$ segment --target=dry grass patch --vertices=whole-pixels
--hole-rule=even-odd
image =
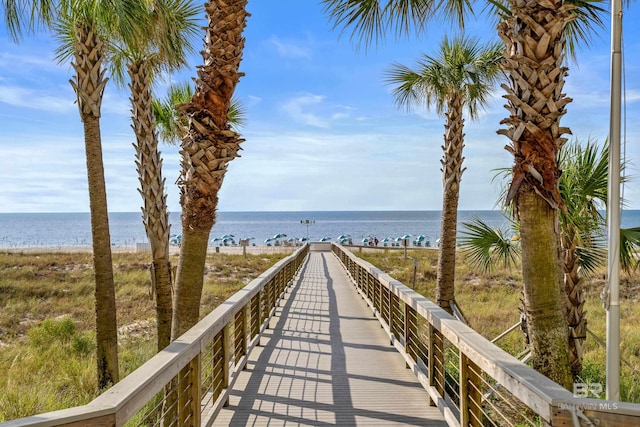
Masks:
[[[95,319],[93,265],[91,253],[12,253],[0,253],[0,373],[0,421],[12,419],[87,403],[96,396],[95,339],[94,333]],[[141,365],[153,355],[155,350],[155,304],[151,294],[150,253],[113,253],[113,259],[119,333],[119,354],[121,377],[125,376]],[[226,299],[285,256],[287,254],[250,255],[244,256],[215,253],[208,255],[201,313],[203,317]],[[174,256],[171,263],[177,265],[178,257]]]

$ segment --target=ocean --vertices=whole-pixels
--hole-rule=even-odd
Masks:
[[[335,240],[342,235],[350,235],[354,245],[369,237],[382,241],[386,238],[393,239],[409,234],[413,240],[421,234],[433,246],[440,233],[440,211],[317,211],[313,212],[219,212],[217,222],[212,231],[210,246],[221,244],[222,236],[227,236],[227,244],[238,243],[239,239],[250,239],[250,245],[269,245],[274,243],[274,237],[280,233],[279,241],[293,238],[307,238],[311,241]],[[0,213],[0,247],[66,246],[71,245],[91,245],[90,213]],[[110,213],[111,244],[116,245],[133,245],[147,241],[140,213]],[[481,211],[460,211],[458,231],[462,229],[461,223],[478,217],[491,226],[508,230],[508,222],[499,211],[485,210]],[[628,210],[622,213],[622,228],[640,226],[640,210]],[[179,213],[170,213],[171,234],[181,234],[181,227]]]

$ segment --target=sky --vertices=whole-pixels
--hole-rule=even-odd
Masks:
[[[219,211],[409,210],[441,210],[442,200],[441,166],[444,118],[425,108],[399,109],[384,78],[392,63],[412,66],[422,54],[436,55],[443,35],[456,36],[456,30],[435,22],[421,37],[397,38],[393,35],[366,50],[350,41],[350,33],[335,29],[318,0],[252,0],[247,7],[251,15],[244,33],[246,42],[240,70],[245,73],[235,91],[246,110],[246,122],[240,131],[245,140],[241,156],[230,163],[219,197]],[[18,45],[8,38],[4,24],[0,28],[0,212],[88,212],[89,204],[82,128],[71,84],[72,67],[55,61],[56,40],[45,31],[25,38]],[[605,17],[607,28],[599,30],[590,47],[579,50],[577,61],[570,63],[564,91],[573,100],[561,122],[580,140],[604,141],[609,132],[610,18]],[[465,120],[464,174],[461,185],[459,210],[495,209],[500,192],[500,182],[495,180],[496,169],[512,167],[513,159],[504,147],[510,141],[496,133],[503,118],[508,117],[499,87],[477,121]],[[116,212],[139,211],[142,203],[139,193],[127,90],[108,82],[102,108],[101,127],[109,211]],[[630,180],[623,189],[627,208],[640,210],[640,144],[640,35],[640,5],[633,3],[624,15],[625,115],[623,133]],[[179,148],[162,144],[169,211],[180,212],[178,187],[174,184],[180,172]],[[498,41],[495,26],[485,15],[467,22],[466,33],[488,42]],[[164,97],[168,82],[190,81],[203,58],[196,53],[186,68],[156,84],[155,94]],[[194,42],[198,52],[202,45],[201,36]]]

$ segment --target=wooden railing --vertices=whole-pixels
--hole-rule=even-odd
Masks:
[[[595,399],[577,398],[570,392],[499,348],[432,302],[339,245],[334,244],[332,249],[344,266],[358,290],[390,337],[390,342],[402,355],[430,396],[432,406],[436,404],[450,426],[538,426],[542,425],[563,426],[640,426],[640,405]]]
[[[190,426],[211,425],[222,407],[228,403],[229,393],[240,371],[245,367],[248,355],[258,342],[277,306],[308,253],[309,249],[307,244],[276,264],[223,303],[187,332],[139,368],[87,405],[0,423],[1,427],[18,426],[177,426]]]

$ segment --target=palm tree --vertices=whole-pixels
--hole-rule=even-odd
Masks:
[[[111,2],[88,0],[81,2],[45,0],[3,0],[0,4],[4,10],[5,21],[13,39],[17,41],[21,39],[24,17],[29,14],[29,32],[41,25],[54,28],[61,43],[57,58],[61,61],[70,60],[76,74],[71,82],[76,93],[80,116],[83,123],[89,190],[94,265],[96,310],[96,350],[98,386],[103,389],[118,381],[117,330],[113,272],[100,131],[100,116],[102,97],[107,80],[104,69],[105,51],[105,41],[115,34],[133,42],[136,38],[132,29],[136,18],[131,14],[131,1],[115,0]]]
[[[158,148],[158,141],[152,105],[153,99],[151,87],[155,76],[162,72],[171,72],[185,64],[187,54],[193,52],[191,41],[198,28],[195,17],[197,13],[190,0],[155,0],[143,9],[140,33],[137,46],[131,47],[122,45],[111,62],[118,83],[124,83],[124,68],[127,69],[130,79],[129,85],[131,94],[133,128],[136,136],[136,163],[140,185],[140,193],[143,199],[142,218],[152,253],[151,278],[156,301],[157,333],[157,348],[159,352],[170,343],[171,337],[172,305],[172,283],[169,247],[170,229],[169,217],[166,200],[165,181],[162,175],[162,158]]]
[[[506,48],[503,70],[508,74],[509,85],[503,85],[508,103],[509,117],[501,122],[508,127],[498,132],[507,136],[512,142],[510,149],[515,161],[511,190],[508,194],[508,201],[514,203],[514,211],[520,223],[523,257],[524,299],[532,350],[532,360],[534,368],[569,389],[572,383],[568,360],[567,332],[564,305],[565,296],[562,285],[558,210],[564,207],[558,188],[559,169],[557,163],[559,153],[569,129],[561,126],[560,121],[570,100],[562,91],[567,68],[563,66],[566,49],[566,38],[570,36],[569,47],[575,46],[574,40],[582,40],[593,24],[601,24],[598,13],[602,9],[594,2],[579,0],[560,0],[523,2],[508,0],[507,2],[489,1],[488,8],[499,16],[498,33]],[[472,2],[451,2],[437,3],[431,0],[323,0],[326,10],[337,25],[354,28],[351,36],[360,35],[366,41],[379,37],[394,24],[399,33],[408,33],[412,30],[424,31],[428,21],[436,15],[443,16],[464,25],[465,14],[471,13]]]
[[[437,277],[437,303],[451,313],[455,301],[454,291],[457,223],[457,213],[461,178],[463,173],[464,122],[463,115],[465,109],[471,119],[477,119],[479,109],[487,103],[487,98],[494,88],[499,72],[499,65],[503,57],[501,46],[497,44],[481,45],[477,39],[459,37],[450,42],[446,35],[440,45],[440,50],[437,57],[425,55],[418,63],[415,70],[396,63],[387,74],[387,81],[394,86],[393,94],[399,106],[409,108],[413,106],[424,105],[435,108],[438,114],[445,116],[445,128],[442,163],[443,183],[443,197]]]
[[[608,140],[601,148],[592,139],[583,145],[574,139],[563,151],[559,162],[563,172],[559,182],[560,191],[567,208],[560,217],[564,287],[567,295],[566,312],[569,331],[569,340],[571,371],[574,376],[579,374],[582,368],[582,344],[586,336],[587,321],[584,309],[584,279],[606,264],[605,239],[604,233],[606,222],[601,213],[606,207],[608,184]],[[488,270],[497,260],[512,266],[519,247],[497,230],[493,230],[477,220],[463,224],[466,229],[462,234],[461,244],[472,263],[483,270]],[[637,264],[636,249],[640,240],[640,235],[633,229],[621,229],[621,236],[626,236],[621,240],[620,255],[623,269],[629,272]]]
[[[582,345],[586,336],[587,321],[584,309],[584,289],[583,282],[585,273],[592,272],[596,265],[604,265],[606,261],[603,245],[606,239],[604,233],[606,222],[600,211],[606,208],[608,184],[608,141],[600,148],[589,139],[584,147],[576,142],[569,145],[562,153],[560,160],[563,172],[558,184],[567,210],[561,213],[561,245],[563,253],[564,288],[567,295],[566,310],[569,333],[569,342],[571,371],[574,376],[581,374],[583,355]]]
[[[182,241],[175,288],[172,330],[172,339],[176,338],[198,322],[206,255],[210,231],[215,223],[219,191],[222,185],[228,163],[239,156],[241,138],[231,127],[228,122],[229,105],[237,83],[242,74],[238,71],[244,45],[243,32],[248,14],[246,10],[247,0],[208,0],[205,5],[208,22],[203,53],[203,65],[199,66],[195,93],[191,100],[179,108],[188,120],[188,130],[182,141],[182,171],[178,182],[181,190],[182,224]]]
[[[105,65],[106,42],[116,37],[134,45],[137,37],[135,22],[139,20],[138,9],[126,1],[105,2],[94,0],[91,1],[63,3],[55,28],[60,45],[57,51],[57,58],[61,63],[70,59],[76,74],[70,82],[76,93],[80,116],[83,123],[88,177],[95,279],[98,386],[103,389],[118,381],[117,330],[115,294],[105,181],[100,126],[102,97],[107,81]]]

